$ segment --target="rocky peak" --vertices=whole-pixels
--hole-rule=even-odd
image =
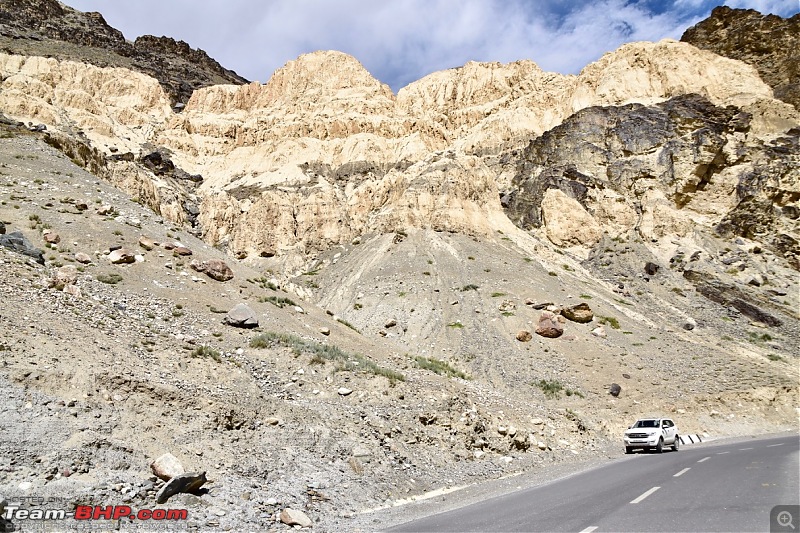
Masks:
[[[714,9],[709,17],[686,31],[680,39],[702,49],[708,50],[723,56],[743,61],[755,67],[763,80],[773,88],[776,97],[800,109],[800,60],[796,51],[800,48],[800,13],[786,19],[776,15],[764,15],[755,10],[733,9],[726,6],[721,6]]]
[[[293,100],[346,99],[371,98],[377,97],[394,100],[394,95],[389,87],[375,79],[356,58],[338,51],[318,51],[299,56],[296,60],[290,61],[275,72],[266,85],[265,92],[270,99]]]

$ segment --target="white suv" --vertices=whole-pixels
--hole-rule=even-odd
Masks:
[[[633,453],[634,449],[638,448],[655,450],[657,453],[661,453],[665,445],[671,445],[673,451],[678,451],[680,443],[677,428],[672,420],[667,418],[649,418],[645,419],[640,419],[625,431],[624,436],[625,452],[628,454]]]

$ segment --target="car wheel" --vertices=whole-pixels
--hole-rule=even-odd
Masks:
[[[655,452],[658,453],[662,453],[663,451],[663,438],[664,437],[660,438],[655,448]]]
[[[628,454],[632,454],[633,452],[633,448],[631,447],[625,447],[625,453]]]
[[[672,450],[677,452],[678,450],[679,452],[680,440],[680,439],[678,435],[676,435],[672,446]]]

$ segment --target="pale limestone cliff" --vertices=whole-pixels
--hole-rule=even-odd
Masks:
[[[680,94],[699,93],[718,105],[736,104],[752,113],[751,130],[755,135],[777,133],[799,123],[797,112],[774,98],[753,67],[669,39],[658,43],[632,43],[606,55],[574,77],[544,72],[529,60],[508,64],[474,63],[430,75],[402,89],[396,96],[353,58],[340,52],[314,52],[287,63],[265,85],[215,86],[197,90],[181,113],[174,113],[158,82],[142,74],[50,59],[0,55],[0,110],[19,119],[45,123],[50,127],[83,132],[96,147],[110,155],[115,150],[140,153],[145,143],[166,148],[177,167],[204,178],[198,190],[202,231],[211,244],[226,243],[235,254],[254,256],[321,250],[366,232],[431,228],[481,235],[508,223],[498,203],[498,183],[506,190],[514,173],[491,170],[481,158],[524,147],[531,139],[553,128],[578,111],[589,106],[660,102]],[[670,192],[662,199],[652,191],[652,208],[637,211],[617,193],[602,189],[593,192],[592,210],[574,211],[580,220],[578,235],[567,236],[573,224],[558,214],[558,197],[549,195],[543,219],[554,242],[587,245],[597,241],[596,227],[622,232],[636,225],[655,238],[673,231],[684,223]],[[183,223],[185,192],[126,163],[110,163],[114,180],[172,219]],[[698,181],[698,169],[717,156],[714,150],[691,161],[677,160],[674,178],[685,188]],[[579,157],[589,172],[604,172],[605,162],[594,166],[589,152]],[[718,186],[716,203],[727,205],[724,194],[727,189]]]
[[[25,121],[31,121],[62,129],[82,130],[99,148],[112,146],[138,151],[141,144],[149,140],[153,131],[161,129],[166,118],[172,114],[169,99],[154,78],[122,68],[101,68],[82,63],[38,57],[25,57],[0,53],[0,108],[5,113]]]

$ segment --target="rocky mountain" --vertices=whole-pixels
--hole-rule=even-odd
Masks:
[[[196,89],[213,85],[230,83],[243,84],[248,82],[233,71],[224,68],[203,51],[192,49],[187,43],[167,37],[141,36],[130,42],[117,30],[108,25],[100,13],[84,13],[73,9],[56,0],[1,0],[0,5],[0,50],[6,53],[28,56],[41,56],[89,63],[103,67],[122,67],[143,73],[157,80],[173,104],[185,104]]]
[[[686,30],[680,40],[723,56],[743,61],[754,66],[764,81],[774,89],[775,97],[791,104],[800,110],[800,60],[795,52],[800,46],[800,13],[787,19],[774,15],[763,15],[755,10],[733,9],[726,6],[719,6],[713,10],[710,16],[693,27]]]
[[[0,55],[0,353],[1,495],[64,495],[74,502],[154,507],[170,477],[186,485],[211,480],[204,490],[177,494],[158,506],[190,508],[192,527],[249,530],[309,523],[322,532],[382,528],[394,521],[377,511],[431,491],[515,473],[532,484],[565,465],[606,460],[620,454],[619,432],[636,416],[664,413],[676,418],[683,431],[717,437],[796,429],[800,335],[798,268],[800,229],[800,114],[763,80],[758,67],[677,41],[626,44],[572,76],[544,72],[531,62],[473,63],[427,76],[394,93],[347,54],[331,51],[306,54],[287,64],[265,83],[194,85],[203,75],[174,68],[166,82],[133,63],[178,65],[189,47],[164,55],[142,40],[143,58],[97,15],[78,13],[54,1],[3,2],[3,38],[20,45]],[[190,87],[191,96],[179,111],[173,102]]]

